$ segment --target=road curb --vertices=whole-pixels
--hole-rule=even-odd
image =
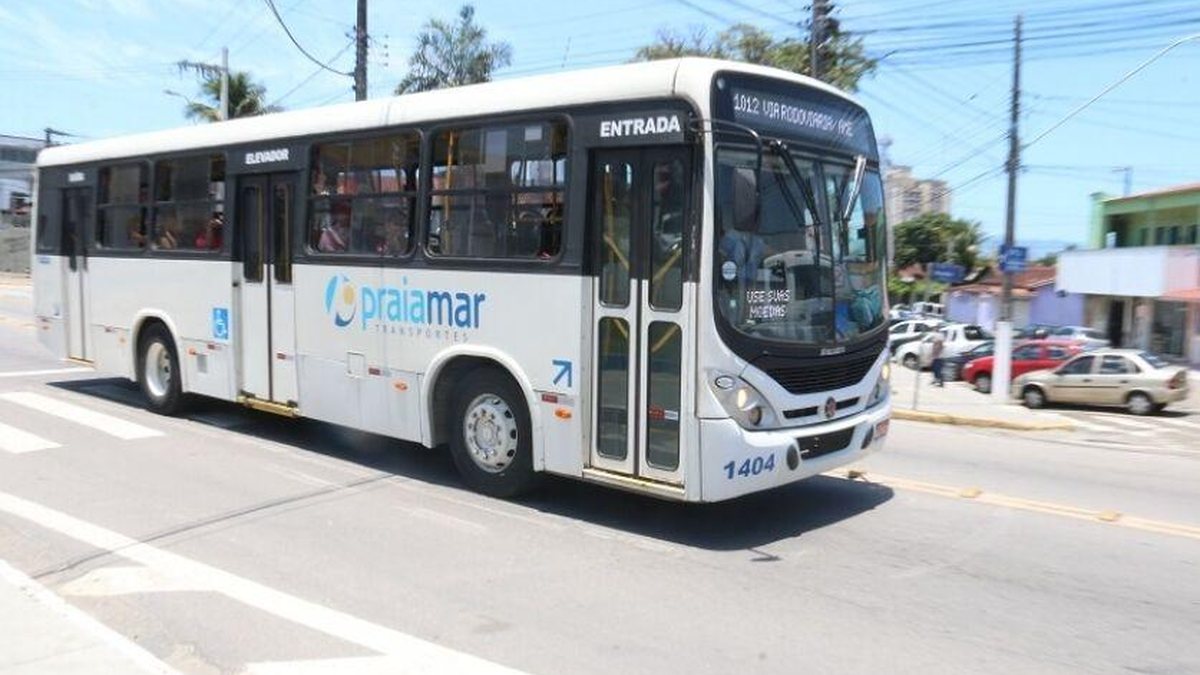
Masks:
[[[1053,422],[1021,422],[989,418],[893,408],[891,416],[895,419],[966,426],[1024,431],[1072,431],[1076,430],[1076,425],[1069,421]]]

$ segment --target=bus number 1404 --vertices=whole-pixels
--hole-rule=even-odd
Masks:
[[[758,456],[743,460],[739,465],[735,460],[728,463],[723,467],[727,475],[727,479],[733,479],[738,476],[743,477],[748,477],[758,475],[765,472],[770,472],[774,470],[775,466],[774,453],[763,456]]]

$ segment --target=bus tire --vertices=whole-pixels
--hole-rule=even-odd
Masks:
[[[532,432],[527,402],[521,390],[508,375],[490,368],[469,373],[456,387],[451,404],[450,433],[450,451],[458,472],[473,490],[493,497],[510,498],[528,492],[536,485],[538,477],[532,465]]]
[[[153,323],[145,329],[140,337],[137,364],[137,381],[147,401],[147,408],[154,412],[165,415],[174,415],[182,409],[184,400],[181,384],[181,373],[178,356],[172,337],[166,327],[160,323]]]

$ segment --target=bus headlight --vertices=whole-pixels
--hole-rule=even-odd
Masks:
[[[887,396],[890,385],[890,364],[885,362],[867,403],[866,408],[871,408],[883,401]]]
[[[719,375],[712,382],[712,388],[725,411],[744,428],[761,428],[775,426],[775,415],[764,397],[750,385],[739,378],[727,375]]]

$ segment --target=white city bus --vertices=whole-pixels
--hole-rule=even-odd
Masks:
[[[49,148],[39,155],[33,262],[36,320],[42,342],[64,357],[137,380],[152,410],[171,415],[193,394],[213,397],[280,414],[318,419],[436,447],[447,445],[467,485],[491,495],[508,496],[525,491],[543,471],[685,501],[716,501],[793,482],[858,459],[881,445],[889,420],[885,279],[886,235],[875,137],[865,110],[826,84],[782,71],[714,60],[682,59],[534,77]]]

